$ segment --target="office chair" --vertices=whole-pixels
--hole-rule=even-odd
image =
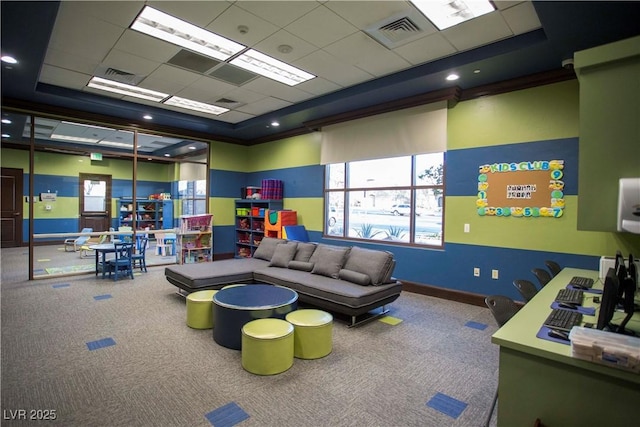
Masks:
[[[516,314],[519,308],[511,298],[499,295],[490,295],[485,298],[485,303],[490,310],[499,327],[501,327]],[[493,412],[494,412],[498,397],[498,387],[496,390],[492,403],[491,408],[484,425],[488,427],[490,423]]]
[[[139,266],[141,271],[147,272],[146,261],[146,250],[148,245],[149,237],[142,237],[139,241],[139,248],[137,253],[131,256],[132,262],[132,268],[136,268],[139,263]]]
[[[559,264],[555,262],[550,260],[545,260],[545,264],[551,273],[552,277],[554,277],[559,274],[562,269],[562,268]]]
[[[542,287],[544,287],[552,278],[551,274],[545,270],[540,268],[534,268],[530,271],[535,275],[541,286]]]
[[[537,293],[538,289],[533,282],[526,280],[522,279],[518,279],[513,281],[514,286],[515,286],[524,299],[525,303],[530,301]]]

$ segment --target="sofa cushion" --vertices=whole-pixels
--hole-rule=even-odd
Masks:
[[[276,245],[274,252],[269,265],[271,266],[278,267],[287,268],[289,263],[295,256],[298,244],[295,242],[289,242]]]
[[[269,263],[268,261],[250,258],[244,259],[231,259],[191,264],[173,265],[165,268],[165,276],[168,281],[178,287],[189,291],[203,289],[218,289],[225,285],[233,283],[244,283],[253,281],[253,271],[257,269],[268,267]]]
[[[264,237],[260,243],[253,256],[255,258],[262,259],[268,261],[270,261],[277,245],[281,243],[286,243],[287,240],[270,237]]]
[[[350,248],[346,247],[331,247],[327,245],[319,245],[314,253],[313,259],[315,258],[314,266],[311,272],[313,274],[321,275],[337,279],[339,278],[339,272],[343,265],[346,254],[348,253]],[[318,253],[317,257],[314,256]]]
[[[387,251],[366,249],[358,247],[353,247],[350,252],[348,257],[344,265],[344,269],[368,275],[371,279],[371,284],[376,285],[388,282],[391,276],[394,266],[393,254]]]
[[[329,245],[321,243],[320,243],[316,245],[316,249],[313,253],[308,261],[315,264],[323,252],[318,250],[318,249],[322,248],[327,249],[334,249],[339,250],[350,249],[350,247],[346,246]]]
[[[290,269],[298,270],[307,272],[311,272],[314,266],[314,264],[307,262],[293,260],[289,262],[288,267]]]
[[[351,270],[341,269],[339,273],[339,278],[350,282],[364,286],[371,284],[371,278],[366,274],[361,273],[357,272]]]
[[[310,258],[314,252],[316,248],[316,244],[312,243],[307,243],[299,242],[297,246],[297,250],[294,259],[297,261],[308,262]]]

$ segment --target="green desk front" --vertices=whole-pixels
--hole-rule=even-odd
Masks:
[[[640,403],[640,374],[572,358],[570,346],[535,337],[550,311],[550,307],[559,289],[565,288],[572,276],[590,277],[597,281],[593,288],[602,288],[603,284],[598,278],[598,271],[565,268],[510,320],[492,336],[492,342],[500,345],[498,423],[499,427],[533,426],[536,419],[540,419],[543,424],[550,427],[588,426],[640,426],[640,412],[636,409]],[[627,328],[640,332],[640,313],[635,313]],[[600,307],[592,301],[594,294],[587,293],[583,305]],[[597,323],[597,309],[596,316],[584,316],[583,322]],[[616,313],[614,320],[624,317],[622,313]]]

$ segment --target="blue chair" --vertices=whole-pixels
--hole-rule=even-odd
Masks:
[[[117,281],[120,276],[128,276],[134,279],[133,272],[133,264],[132,260],[133,246],[133,242],[114,243],[115,251],[115,258],[107,261],[109,268],[109,276],[111,279],[111,274],[114,273],[114,281]]]
[[[71,250],[67,250],[68,246],[70,248],[72,247],[74,252],[79,250],[89,240],[91,236],[80,236],[73,239],[64,239],[64,246],[65,252],[69,251]],[[89,233],[93,232],[93,228],[83,228],[80,233]]]
[[[146,250],[148,245],[148,241],[149,241],[148,237],[142,237],[139,241],[139,245],[138,252],[132,255],[132,268],[136,268],[139,263],[140,270],[146,272],[147,272],[146,261]]]

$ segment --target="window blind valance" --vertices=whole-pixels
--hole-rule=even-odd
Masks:
[[[361,160],[367,160],[446,151],[447,107],[447,101],[442,101],[426,105],[386,113],[325,127],[321,131],[321,165]]]

